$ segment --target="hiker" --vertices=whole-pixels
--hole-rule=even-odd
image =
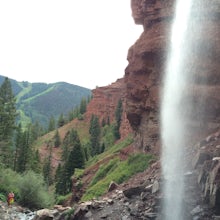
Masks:
[[[10,192],[7,197],[8,206],[11,206],[9,205],[13,204],[14,200],[14,193],[12,192]]]

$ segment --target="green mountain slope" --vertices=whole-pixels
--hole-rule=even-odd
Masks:
[[[34,122],[38,121],[42,126],[47,127],[50,117],[53,116],[56,120],[62,112],[64,115],[72,110],[80,104],[82,97],[86,98],[91,95],[91,90],[86,88],[64,82],[60,82],[48,84],[44,83],[39,83],[19,82],[10,78],[13,92],[16,97],[17,108],[19,115],[19,119],[24,125],[30,122]],[[0,85],[4,81],[5,77],[0,75]]]

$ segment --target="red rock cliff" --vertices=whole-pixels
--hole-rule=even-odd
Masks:
[[[131,0],[132,15],[136,24],[143,25],[143,32],[140,37],[136,42],[129,50],[127,58],[129,63],[125,71],[126,95],[126,108],[128,120],[136,133],[136,143],[137,147],[145,149],[151,147],[155,149],[159,146],[159,126],[160,92],[161,84],[165,65],[171,25],[174,15],[174,0]],[[211,5],[209,0],[194,1],[193,12],[195,14],[191,24],[192,32],[195,26],[198,32],[191,42],[193,48],[192,52],[188,55],[190,58],[188,63],[193,70],[192,72],[196,75],[196,80],[192,85],[192,90],[188,91],[190,99],[196,103],[195,108],[191,117],[194,127],[203,129],[204,125],[208,131],[219,126],[220,118],[220,47],[220,7],[218,1],[214,0]],[[197,8],[201,6],[201,1],[203,5],[203,9],[198,13]]]
[[[125,95],[126,89],[124,81],[124,79],[118,79],[117,81],[108,86],[100,87],[98,87],[92,91],[93,98],[92,99],[87,108],[87,112],[85,116],[86,120],[90,120],[91,119],[91,115],[93,114],[99,117],[100,123],[104,120],[106,123],[109,119],[110,123],[111,123],[115,121],[115,113],[118,103],[118,102],[121,98],[123,105],[123,109],[121,125],[120,130],[121,138],[127,137],[125,136],[132,131],[128,120],[126,116],[125,105]]]

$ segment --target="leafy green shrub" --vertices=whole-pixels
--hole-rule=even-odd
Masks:
[[[7,197],[7,194],[11,191],[13,191],[15,195],[15,200],[19,199],[20,195],[19,190],[17,186],[18,183],[21,179],[20,175],[10,169],[1,169],[0,172],[0,193],[6,197]]]
[[[24,206],[30,208],[42,208],[49,207],[53,202],[53,198],[51,194],[50,195],[44,184],[43,176],[37,174],[32,171],[29,171],[23,174],[21,179],[18,183],[18,188],[20,192],[20,198],[19,203]]]
[[[0,193],[0,200],[4,202],[6,202],[6,196],[4,194]]]

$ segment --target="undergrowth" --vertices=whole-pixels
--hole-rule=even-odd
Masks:
[[[124,182],[128,180],[129,178],[135,174],[143,171],[148,167],[149,163],[153,157],[152,155],[142,154],[138,153],[138,154],[131,155],[126,161],[121,161],[117,158],[112,160],[107,164],[100,167],[93,179],[85,194],[83,196],[81,200],[86,201],[91,199],[96,198],[104,194],[107,190],[111,181],[113,181],[119,184]]]
[[[96,163],[109,156],[110,155],[116,154],[118,152],[122,149],[130,145],[133,141],[132,137],[128,136],[127,138],[114,145],[107,150],[100,154],[95,156],[89,160],[86,164],[86,167],[88,167],[95,164]]]

